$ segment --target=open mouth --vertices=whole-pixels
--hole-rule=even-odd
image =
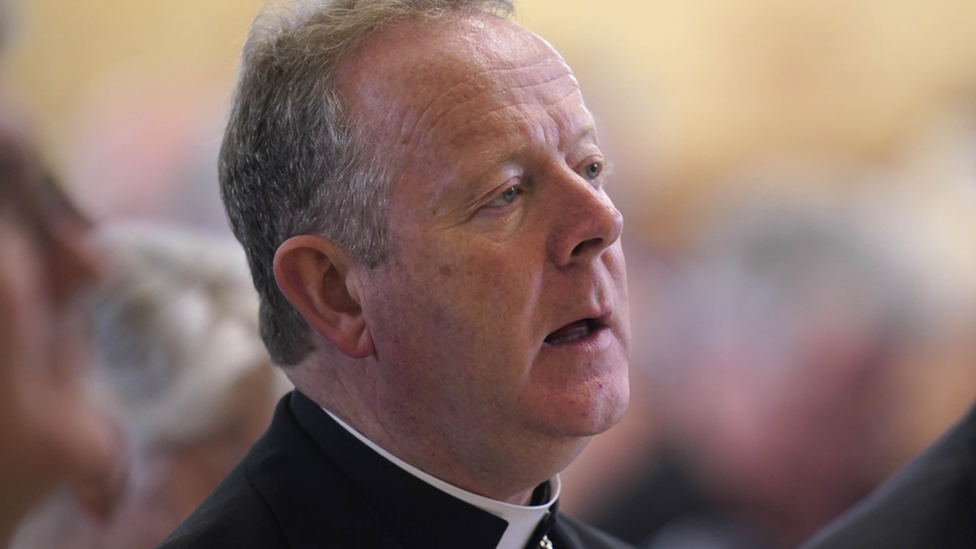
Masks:
[[[548,335],[544,341],[549,344],[558,344],[581,340],[587,338],[591,334],[603,326],[596,318],[587,318],[571,323]]]

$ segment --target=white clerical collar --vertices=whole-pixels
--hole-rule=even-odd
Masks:
[[[508,525],[496,549],[523,549],[549,508],[558,498],[561,486],[558,474],[551,481],[549,502],[538,505],[523,506],[491,499],[462,489],[439,479],[403,461],[377,445],[326,409],[322,408],[336,422],[359,440],[385,458],[407,472],[446,493],[507,521]]]

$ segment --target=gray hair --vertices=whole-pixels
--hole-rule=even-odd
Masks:
[[[393,24],[411,21],[425,22],[476,11],[509,16],[513,10],[510,0],[335,0],[297,3],[287,9],[269,10],[255,20],[243,51],[240,74],[219,161],[221,191],[233,231],[246,251],[254,284],[260,296],[260,333],[275,363],[282,366],[298,364],[313,349],[307,324],[280,292],[273,276],[273,258],[280,243],[297,234],[325,235],[369,269],[384,263],[392,249],[386,222],[386,204],[391,176],[385,173],[381,152],[371,149],[361,130],[351,123],[334,80],[338,67],[374,33]]]

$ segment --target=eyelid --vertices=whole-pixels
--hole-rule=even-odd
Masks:
[[[586,158],[578,164],[576,170],[583,178],[592,183],[595,187],[600,188],[605,184],[606,178],[610,172],[612,166],[610,162],[600,155],[593,155]],[[599,172],[592,180],[585,175],[585,170],[592,164],[598,164],[600,168]]]
[[[485,208],[502,208],[510,205],[518,201],[519,197],[525,192],[525,181],[521,175],[514,175],[509,177],[501,184],[494,187],[492,191],[486,193],[481,201],[481,205],[478,209]],[[504,201],[503,196],[514,188],[516,194],[511,201]]]
[[[500,207],[504,207],[514,203],[523,192],[519,184],[515,184],[513,185],[508,185],[500,192],[496,194],[489,200],[485,203],[484,207],[493,208]],[[511,201],[504,201],[499,204],[494,204],[505,197],[507,192],[515,189],[516,194]]]

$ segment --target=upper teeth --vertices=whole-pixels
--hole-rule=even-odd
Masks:
[[[549,342],[552,343],[558,343],[576,340],[581,339],[585,337],[590,333],[590,329],[589,324],[581,329],[573,331],[573,333],[560,337],[551,339]]]

